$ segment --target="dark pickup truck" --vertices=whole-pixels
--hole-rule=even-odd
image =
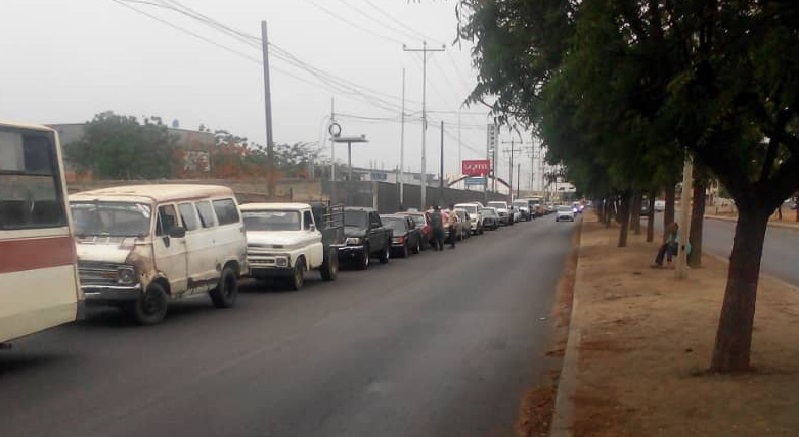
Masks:
[[[364,270],[369,267],[371,257],[376,257],[384,264],[389,262],[392,236],[391,228],[384,227],[378,212],[374,208],[354,207],[345,207],[344,212],[344,226],[345,244],[339,247],[339,257],[343,260],[353,260],[358,269]]]

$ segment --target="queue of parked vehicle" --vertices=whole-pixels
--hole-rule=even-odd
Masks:
[[[323,281],[335,281],[342,261],[359,270],[367,270],[374,258],[385,265],[392,258],[407,258],[431,247],[433,239],[431,212],[414,209],[384,215],[372,208],[311,203],[238,203],[231,188],[209,185],[134,185],[94,190],[71,195],[69,200],[74,222],[80,284],[87,306],[109,306],[121,309],[141,325],[160,323],[166,316],[170,302],[208,295],[216,308],[228,308],[235,304],[240,278],[279,284],[292,290],[302,290],[309,272],[318,270]],[[459,203],[440,212],[449,231],[446,237],[451,244],[546,214],[549,206],[537,199],[518,199],[509,204],[503,201]],[[561,209],[570,207],[560,207],[556,221],[562,220]]]

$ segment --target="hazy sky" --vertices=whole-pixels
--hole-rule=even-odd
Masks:
[[[403,44],[419,49],[426,38],[430,48],[446,44],[446,52],[428,55],[428,108],[431,120],[427,135],[428,173],[438,173],[440,136],[439,121],[445,121],[445,173],[455,173],[458,166],[458,108],[475,84],[475,72],[471,65],[470,45],[451,45],[456,35],[455,0],[179,0],[0,0],[0,118],[45,123],[85,122],[103,110],[134,116],[159,115],[168,123],[178,119],[182,128],[195,129],[202,123],[212,129],[226,129],[265,145],[263,78],[259,38],[261,20],[267,20],[272,48],[270,58],[274,141],[283,143],[316,142],[324,138],[332,96],[344,135],[366,135],[370,143],[353,147],[354,165],[393,168],[399,164],[402,67],[406,68],[405,166],[417,172],[420,166],[421,136],[422,54],[403,52]],[[487,109],[475,106],[461,109],[461,158],[478,159],[485,157]],[[183,5],[244,35],[236,38],[169,8]],[[523,187],[529,179],[530,157],[521,152]],[[500,176],[507,176],[507,156],[500,155]],[[346,146],[338,146],[337,161],[346,160]],[[143,15],[130,7],[151,15],[164,22]],[[326,142],[324,156],[330,155]],[[190,35],[171,24],[199,36]]]

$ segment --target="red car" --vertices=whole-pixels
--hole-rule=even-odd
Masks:
[[[432,229],[430,225],[430,219],[427,213],[419,211],[404,211],[396,213],[410,216],[421,235],[422,245],[423,250],[431,247],[432,233]]]

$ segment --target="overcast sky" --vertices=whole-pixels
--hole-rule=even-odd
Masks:
[[[393,168],[399,164],[402,69],[406,69],[405,167],[419,171],[421,146],[422,54],[403,51],[403,44],[418,49],[426,39],[430,48],[446,46],[446,51],[428,54],[428,106],[431,122],[427,133],[428,173],[438,173],[440,136],[439,121],[445,121],[445,173],[458,172],[458,110],[475,83],[469,44],[453,45],[456,34],[455,0],[179,0],[0,0],[0,118],[43,123],[71,123],[88,121],[98,112],[109,110],[125,115],[163,117],[168,124],[177,119],[181,128],[196,129],[201,123],[212,129],[225,129],[265,145],[263,74],[259,43],[261,19],[267,21],[269,30],[274,141],[279,143],[316,142],[324,138],[332,96],[344,135],[366,135],[370,143],[353,147],[354,165]],[[483,106],[461,107],[461,159],[479,159],[485,156],[487,111]],[[169,8],[185,6],[244,35],[236,38]],[[530,159],[527,153],[521,153],[523,189],[529,178]],[[500,176],[507,177],[507,156],[500,155]],[[337,160],[346,161],[346,146],[338,146]],[[330,156],[327,144],[323,155]],[[506,132],[501,140],[511,140]]]

